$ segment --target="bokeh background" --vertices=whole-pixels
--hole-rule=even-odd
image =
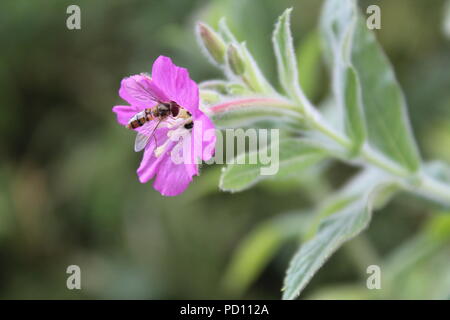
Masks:
[[[354,169],[338,163],[329,163],[315,179],[293,178],[266,182],[240,194],[226,194],[217,189],[221,166],[204,167],[201,174],[184,194],[175,198],[164,198],[149,185],[140,185],[135,174],[141,155],[133,152],[134,134],[117,125],[111,107],[122,103],[117,93],[122,77],[150,70],[153,59],[162,54],[172,57],[175,63],[188,68],[196,82],[222,76],[202,55],[195,41],[194,25],[200,19],[214,26],[223,15],[240,40],[245,40],[267,76],[275,83],[274,59],[270,39],[274,21],[286,7],[294,7],[292,26],[303,74],[302,82],[311,98],[317,103],[326,96],[330,84],[320,56],[320,45],[315,33],[322,1],[313,0],[281,1],[264,0],[126,1],[7,0],[0,3],[0,237],[0,298],[6,299],[81,299],[129,298],[142,299],[213,299],[224,298],[279,299],[285,270],[298,245],[302,227],[317,204],[355,173]],[[304,292],[302,298],[450,298],[449,219],[440,213],[442,209],[402,194],[375,215],[369,230],[340,249],[319,272]],[[377,35],[393,64],[408,100],[413,127],[424,158],[450,162],[450,42],[443,31],[444,1],[436,0],[360,1],[362,9],[375,2],[382,8],[382,28]],[[370,262],[384,266],[381,290],[367,290],[365,268]],[[82,290],[68,290],[66,268],[73,264],[80,265],[82,273]],[[81,7],[81,30],[68,30],[66,9],[72,3]],[[293,231],[290,223],[280,223],[280,218],[294,214],[301,216]]]

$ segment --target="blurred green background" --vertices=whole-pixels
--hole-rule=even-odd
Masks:
[[[294,7],[292,27],[303,73],[302,82],[313,100],[319,103],[329,90],[329,83],[315,35],[322,1],[310,0],[137,1],[100,0],[92,1],[41,0],[37,1],[8,0],[0,2],[0,98],[0,298],[78,299],[82,298],[207,299],[229,298],[279,299],[285,270],[299,243],[297,234],[308,221],[310,212],[335,188],[344,183],[356,170],[337,163],[330,163],[316,175],[266,182],[240,194],[226,194],[217,189],[221,166],[206,167],[182,196],[165,199],[149,185],[139,184],[135,172],[142,156],[133,152],[134,134],[117,125],[111,107],[122,102],[117,93],[121,79],[131,74],[150,71],[153,60],[160,54],[172,57],[175,63],[188,68],[197,82],[222,76],[202,55],[195,41],[194,26],[196,21],[203,20],[215,27],[223,15],[240,40],[245,40],[267,76],[275,83],[274,59],[270,39],[274,21],[286,7]],[[450,218],[438,213],[441,209],[402,194],[375,215],[369,230],[339,250],[319,272],[302,295],[303,298],[450,298]],[[450,163],[450,42],[442,31],[444,0],[378,0],[382,13],[382,28],[377,35],[393,64],[408,100],[413,127],[425,159],[440,159]],[[382,266],[382,290],[367,290],[365,267],[371,262]],[[73,264],[80,265],[82,274],[82,291],[66,289],[66,267]],[[68,30],[66,9],[72,3],[81,7],[81,30]],[[297,216],[298,230],[290,223],[280,223],[279,217],[288,217]],[[374,1],[360,1],[363,10]]]

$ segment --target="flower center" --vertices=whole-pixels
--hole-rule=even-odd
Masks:
[[[167,134],[168,139],[162,145],[155,148],[154,153],[155,157],[160,157],[166,150],[169,145],[173,142],[179,143],[183,141],[184,138],[190,136],[192,127],[193,127],[193,122],[191,117],[187,118],[188,119],[182,118],[177,118],[173,119],[171,118],[166,120],[166,126],[169,130]]]

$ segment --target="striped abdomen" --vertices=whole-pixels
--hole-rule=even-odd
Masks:
[[[129,121],[127,125],[127,128],[131,129],[135,129],[144,125],[145,123],[154,119],[151,108],[147,108],[133,116]]]

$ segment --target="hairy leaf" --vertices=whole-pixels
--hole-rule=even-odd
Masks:
[[[356,0],[327,0],[322,15],[322,28],[324,32],[328,50],[328,58],[332,57],[335,50],[339,50],[339,44],[343,41],[352,23],[356,20],[356,26],[352,36],[350,60],[357,72],[361,86],[364,111],[368,132],[368,139],[371,145],[410,171],[417,171],[420,165],[420,159],[407,115],[406,102],[392,67],[377,41],[372,31],[367,29],[364,19],[356,7]]]
[[[277,23],[276,23],[272,38],[277,62],[279,81],[285,91],[292,99],[296,100],[298,96],[298,92],[300,89],[298,75],[298,70],[295,51],[294,48],[293,41],[290,29],[290,15],[293,8],[289,8],[280,16]]]
[[[343,88],[345,112],[345,126],[346,132],[353,142],[353,152],[357,153],[362,147],[366,138],[366,125],[363,112],[360,84],[355,70],[350,66],[346,66],[344,73],[344,88]]]
[[[325,262],[342,244],[356,236],[366,228],[370,222],[372,210],[372,204],[378,200],[377,198],[380,193],[385,193],[391,185],[387,177],[377,170],[371,169],[366,169],[354,179],[344,188],[331,198],[330,202],[323,208],[319,212],[319,218],[323,219],[320,223],[318,229],[313,238],[301,246],[299,250],[293,258],[285,278],[284,286],[283,299],[295,299]]]
[[[274,141],[266,147],[257,150],[244,153],[236,157],[234,164],[229,164],[223,172],[221,178],[219,186],[222,190],[227,191],[236,192],[244,190],[265,179],[296,174],[300,171],[312,165],[317,163],[327,155],[321,148],[301,139],[295,138],[283,138],[279,142]],[[279,158],[277,163],[275,158],[271,165],[278,166],[278,172],[274,175],[261,175],[261,169],[269,167],[271,164],[264,164],[260,161],[262,155],[270,154],[273,147],[275,152],[279,151]],[[249,159],[253,158],[257,158],[257,163],[253,164],[249,164]],[[238,163],[247,163],[245,164],[236,164]]]
[[[332,85],[336,103],[340,110],[346,133],[353,143],[352,153],[357,154],[364,144],[366,137],[366,126],[363,109],[361,94],[361,89],[358,77],[354,69],[351,64],[350,57],[353,41],[354,30],[356,23],[356,18],[353,8],[349,6],[336,7],[333,3],[328,3],[325,7],[321,27],[326,46],[332,71]]]
[[[283,295],[283,299],[295,299],[310,280],[317,270],[321,267],[328,257],[342,245],[346,241],[354,237],[367,227],[371,217],[371,212],[366,199],[364,198],[352,203],[341,211],[332,215],[321,223],[319,230],[316,236],[308,242],[302,246],[291,262],[285,281],[285,286]]]
[[[420,160],[417,149],[411,130],[407,113],[405,97],[395,76],[394,71],[388,60],[375,38],[372,32],[367,29],[362,19],[360,17],[355,34],[354,46],[352,54],[353,63],[358,72],[361,83],[369,136],[371,143],[391,158],[410,170],[415,171],[419,168]]]

